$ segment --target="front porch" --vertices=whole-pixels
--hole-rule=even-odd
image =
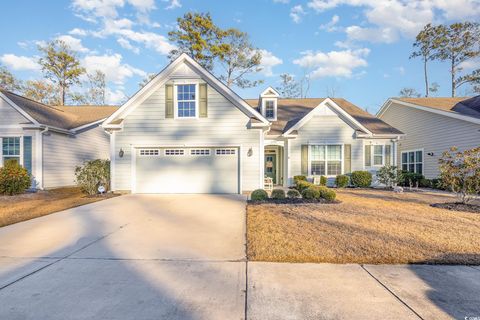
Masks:
[[[278,141],[280,142],[275,141],[265,145],[264,150],[264,177],[273,179],[273,187],[281,187],[286,186],[285,171],[285,166],[286,156],[284,150],[283,141]]]

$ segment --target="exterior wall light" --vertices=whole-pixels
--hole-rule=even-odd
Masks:
[[[119,157],[122,158],[123,158],[124,154],[124,150],[121,148],[119,152]]]
[[[247,151],[247,156],[250,157],[253,155],[253,151],[252,148],[249,148],[248,153]]]
[[[432,156],[434,156],[434,153],[433,152],[429,152],[428,154],[427,152],[427,155]]]

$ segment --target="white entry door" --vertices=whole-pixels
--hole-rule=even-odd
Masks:
[[[142,148],[136,149],[135,180],[135,193],[239,193],[239,149],[233,147],[205,148]]]

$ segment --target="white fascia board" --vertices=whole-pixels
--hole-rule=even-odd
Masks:
[[[74,132],[82,130],[89,127],[97,125],[99,126],[107,119],[105,118],[83,125],[72,129],[70,130]]]
[[[40,124],[39,122],[32,117],[20,107],[11,100],[5,95],[1,92],[0,93],[0,97],[2,98],[17,111],[34,124]]]
[[[278,97],[276,98],[280,97],[280,95],[277,90],[274,89],[274,88],[270,86],[264,90],[260,95],[260,97]],[[268,91],[272,91],[274,93],[273,95],[269,94],[268,93],[267,95]]]
[[[308,113],[298,122],[283,134],[283,136],[289,136],[292,131],[297,130],[307,123],[315,114],[320,107],[326,106],[334,108],[335,110],[354,124],[359,129],[365,132],[370,135],[373,133],[370,131],[350,115],[346,112],[332,100],[330,98],[326,98],[326,99]]]
[[[408,107],[441,115],[452,118],[469,122],[477,124],[480,124],[480,119],[452,112],[445,111],[429,107],[422,106],[407,102],[391,98],[380,110],[378,114],[381,115],[386,112],[389,106],[393,103],[397,103],[402,105]]]
[[[262,116],[262,115],[248,105],[245,101],[207,70],[204,68],[188,55],[184,53],[177,58],[163,69],[160,73],[135,94],[120,108],[103,122],[103,127],[106,128],[110,125],[109,123],[121,116],[125,117],[128,113],[141,103],[148,97],[150,92],[168,80],[168,76],[182,63],[188,63],[188,65],[202,76],[205,81],[246,114],[255,117],[267,125],[270,122]]]

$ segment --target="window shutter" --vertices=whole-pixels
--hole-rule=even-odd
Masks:
[[[351,144],[345,144],[344,147],[344,173],[346,174],[351,173]]]
[[[174,110],[173,95],[174,97],[173,90],[173,85],[171,84],[166,84],[165,87],[165,117],[168,118],[173,118],[174,116]]]
[[[385,145],[385,165],[391,165],[391,145]]]
[[[23,165],[26,170],[27,168],[28,173],[32,174],[32,137],[30,136],[26,136],[24,137],[23,138]]]
[[[301,148],[301,174],[307,176],[308,174],[308,145],[302,145]]]
[[[371,145],[365,145],[365,166],[371,166]]]
[[[203,84],[199,84],[199,117],[206,118],[208,114],[207,105],[207,84],[205,83],[201,83]]]

